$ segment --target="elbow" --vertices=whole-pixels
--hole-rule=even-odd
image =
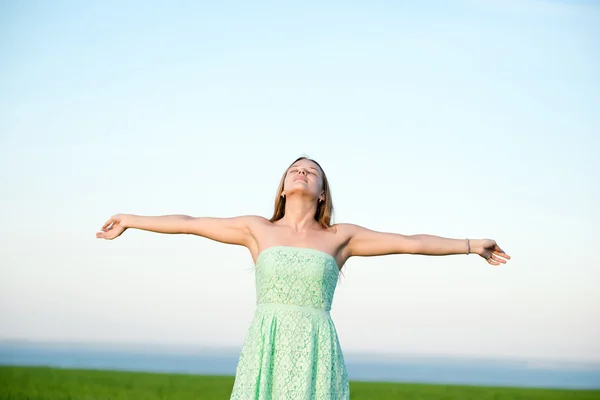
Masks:
[[[185,234],[197,234],[197,218],[185,215],[181,215],[180,218],[180,222],[178,225],[178,233]]]
[[[408,236],[408,239],[403,247],[402,253],[409,254],[418,255],[423,253],[425,249],[425,244],[423,238],[418,235]]]

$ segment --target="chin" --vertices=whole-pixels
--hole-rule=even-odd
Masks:
[[[290,190],[287,190],[288,195],[295,194],[301,194],[305,195],[313,193],[312,192],[309,187],[308,187],[305,185],[298,185],[298,187],[294,187]]]

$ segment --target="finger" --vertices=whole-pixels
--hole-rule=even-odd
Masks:
[[[490,259],[491,259],[499,263],[506,263],[506,260],[503,259],[494,254],[493,253],[490,257]]]
[[[490,257],[487,261],[490,265],[497,266],[500,264],[499,262],[495,261]]]
[[[505,258],[510,259],[510,256],[503,251],[497,244],[495,247],[494,253],[500,255]]]
[[[510,259],[510,256],[507,254],[501,251],[494,251],[493,254],[497,256],[501,257],[505,259]]]
[[[98,238],[109,240],[111,239],[111,235],[109,233],[101,232],[97,232],[96,235],[97,239]]]
[[[113,222],[113,218],[111,217],[108,221],[107,220],[103,226],[102,225],[102,230],[106,231],[106,228],[112,224]]]

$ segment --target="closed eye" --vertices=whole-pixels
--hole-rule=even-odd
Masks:
[[[316,169],[311,167],[308,168],[310,169],[305,171],[308,173],[318,177],[318,173]],[[299,170],[298,169],[297,167],[293,167],[288,170],[288,174],[295,173]]]

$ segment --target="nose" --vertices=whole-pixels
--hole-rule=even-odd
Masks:
[[[304,175],[306,175],[306,171],[303,169],[298,169],[298,173],[300,173]]]

